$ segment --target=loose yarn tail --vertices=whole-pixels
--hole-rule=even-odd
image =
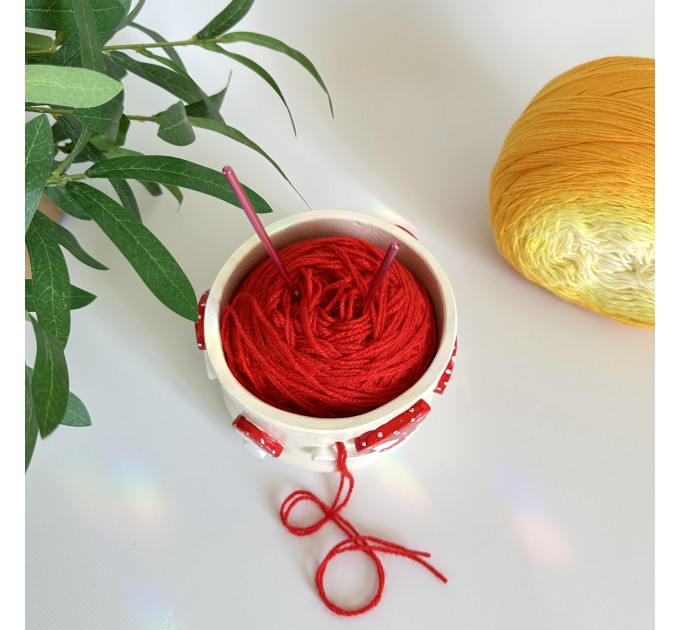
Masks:
[[[292,493],[281,503],[280,516],[285,527],[294,535],[303,536],[313,534],[329,521],[334,522],[345,534],[346,538],[332,548],[321,562],[317,570],[315,580],[320,597],[326,606],[334,613],[344,616],[354,616],[362,614],[374,608],[380,602],[384,588],[385,578],[384,568],[378,553],[385,553],[405,557],[420,563],[445,584],[448,578],[423,559],[431,557],[428,552],[412,550],[396,543],[372,536],[363,536],[347,519],[339,514],[348,503],[354,488],[354,478],[347,468],[347,452],[344,444],[340,442],[336,444],[337,452],[337,467],[340,477],[338,488],[333,503],[329,506],[308,490],[299,490]],[[378,580],[377,590],[368,603],[358,608],[349,609],[339,606],[328,597],[324,584],[324,578],[328,565],[333,558],[343,553],[356,551],[364,552],[375,564]],[[317,505],[324,515],[319,520],[307,526],[297,526],[290,523],[290,514],[294,507],[302,501],[310,501]]]

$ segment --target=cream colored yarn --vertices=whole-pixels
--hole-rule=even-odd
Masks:
[[[528,279],[563,298],[618,321],[641,327],[654,328],[655,314],[654,59],[631,57],[610,57],[583,64],[555,78],[536,95],[509,132],[491,176],[490,191],[491,222],[498,248],[508,261]]]

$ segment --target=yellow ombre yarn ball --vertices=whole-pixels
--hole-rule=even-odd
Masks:
[[[509,131],[490,179],[490,220],[498,248],[513,267],[531,281],[562,298],[625,324],[654,329],[655,321],[655,67],[654,59],[622,56],[599,59],[578,66],[551,80],[533,99]]]

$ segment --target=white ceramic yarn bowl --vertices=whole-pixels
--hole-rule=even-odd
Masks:
[[[323,472],[336,471],[336,442],[343,442],[347,448],[349,468],[355,469],[368,464],[406,442],[419,426],[420,422],[391,439],[387,439],[371,452],[359,451],[355,440],[371,431],[376,439],[380,428],[395,417],[408,415],[410,410],[428,408],[436,389],[441,392],[451,373],[457,328],[456,308],[452,288],[442,268],[425,247],[407,231],[382,219],[362,213],[340,210],[317,210],[287,217],[270,225],[267,230],[277,250],[301,240],[324,236],[355,236],[386,250],[395,238],[401,244],[397,259],[408,268],[428,292],[434,308],[438,331],[438,346],[432,362],[420,379],[401,395],[372,411],[351,417],[335,418],[319,418],[300,415],[278,409],[257,398],[241,385],[232,374],[225,360],[220,333],[221,315],[224,307],[244,278],[267,254],[258,237],[253,236],[241,245],[225,263],[209,291],[202,318],[208,375],[220,382],[227,408],[237,430],[237,421],[255,428],[257,434],[244,439],[244,445],[255,454],[262,457],[267,456],[259,432],[277,442],[283,450],[273,454],[281,460],[302,468]]]

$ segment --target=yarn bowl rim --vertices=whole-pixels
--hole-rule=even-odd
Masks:
[[[433,289],[428,288],[431,300],[440,304],[437,315],[438,343],[435,355],[421,378],[400,395],[380,406],[358,415],[335,418],[308,416],[283,410],[261,400],[239,383],[230,370],[225,359],[220,332],[222,306],[227,301],[244,276],[267,254],[257,235],[250,237],[232,253],[218,273],[209,291],[204,314],[204,334],[207,357],[223,390],[241,406],[249,417],[263,420],[283,431],[295,430],[327,436],[334,432],[342,439],[351,432],[378,424],[386,418],[405,410],[421,397],[431,400],[435,385],[449,362],[457,335],[457,311],[452,287],[444,270],[431,253],[410,232],[379,217],[365,213],[348,210],[321,209],[287,216],[265,227],[276,248],[308,238],[327,235],[342,235],[346,232],[330,229],[330,225],[342,225],[364,234],[367,230],[385,249],[395,237],[400,243],[400,261],[405,253],[413,259],[417,259],[436,284],[439,295],[435,301],[431,294]],[[284,240],[295,228],[310,231],[309,236]],[[225,297],[225,289],[231,284],[229,295]],[[315,230],[324,225],[324,233]]]

